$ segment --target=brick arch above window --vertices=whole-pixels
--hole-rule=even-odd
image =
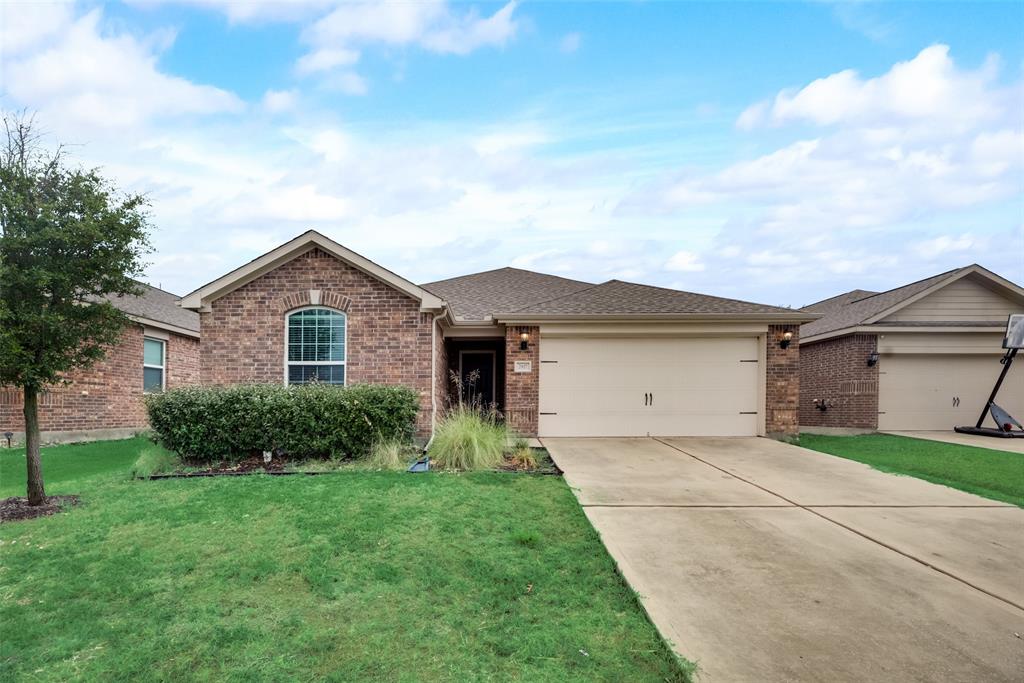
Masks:
[[[318,290],[300,290],[281,297],[278,301],[279,312],[284,313],[306,306],[321,306],[347,313],[353,301],[348,297],[337,292]]]

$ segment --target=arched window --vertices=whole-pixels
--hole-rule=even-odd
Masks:
[[[286,333],[286,384],[302,384],[314,381],[330,384],[345,385],[346,339],[346,314],[319,306],[295,310],[287,316]]]

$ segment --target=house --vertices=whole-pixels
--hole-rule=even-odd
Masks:
[[[525,435],[556,436],[726,435],[793,434],[798,429],[799,325],[818,317],[813,313],[618,281],[595,284],[512,268],[506,268],[417,285],[312,230],[183,297],[181,307],[199,312],[203,337],[200,366],[203,383],[224,384],[247,382],[300,383],[312,380],[340,384],[359,382],[408,384],[420,393],[421,409],[416,431],[428,437],[440,412],[454,400],[451,374],[464,378],[461,389],[469,397],[500,409],[512,427]]]
[[[804,307],[804,311],[821,314],[820,319],[802,325],[800,338],[801,366],[800,424],[804,431],[854,430],[858,431],[949,430],[957,425],[973,425],[982,411],[1000,370],[1001,344],[1009,313],[1024,313],[1024,288],[978,265],[969,265],[884,292],[856,290]],[[1024,416],[1024,367],[1012,367],[997,401],[1013,415]]]
[[[179,296],[139,282],[142,292],[140,296],[114,297],[109,299],[133,321],[123,332],[120,342],[107,351],[106,357],[89,368],[69,373],[66,383],[51,388],[40,396],[39,411],[41,438],[46,442],[126,437],[146,428],[147,420],[142,399],[145,393],[199,382],[199,315],[178,306]],[[0,387],[0,431],[13,432],[19,442],[24,436],[23,400],[20,388]]]

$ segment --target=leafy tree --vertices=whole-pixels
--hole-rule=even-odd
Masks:
[[[116,343],[129,319],[106,299],[110,296],[141,294],[135,277],[141,273],[143,255],[149,251],[146,199],[139,195],[121,193],[95,169],[70,168],[62,148],[47,151],[30,115],[3,115],[5,140],[0,140],[0,355],[0,384],[20,387],[23,392],[29,505],[41,505],[45,500],[40,454],[38,396],[48,387],[61,383],[68,372],[87,367],[104,357],[107,348]]]

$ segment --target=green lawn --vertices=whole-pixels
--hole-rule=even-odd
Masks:
[[[688,664],[676,660],[658,637],[560,477],[507,474],[425,474],[346,472],[321,476],[251,477],[150,481],[125,479],[142,439],[43,449],[48,494],[80,493],[82,505],[53,517],[0,525],[0,680],[407,681],[686,681]],[[0,496],[23,495],[23,451],[0,452]]]
[[[905,474],[993,499],[1018,505],[1024,507],[1024,455],[1015,453],[884,434],[876,434],[853,436],[830,436],[800,434],[800,446],[807,448],[862,462],[882,471]]]

